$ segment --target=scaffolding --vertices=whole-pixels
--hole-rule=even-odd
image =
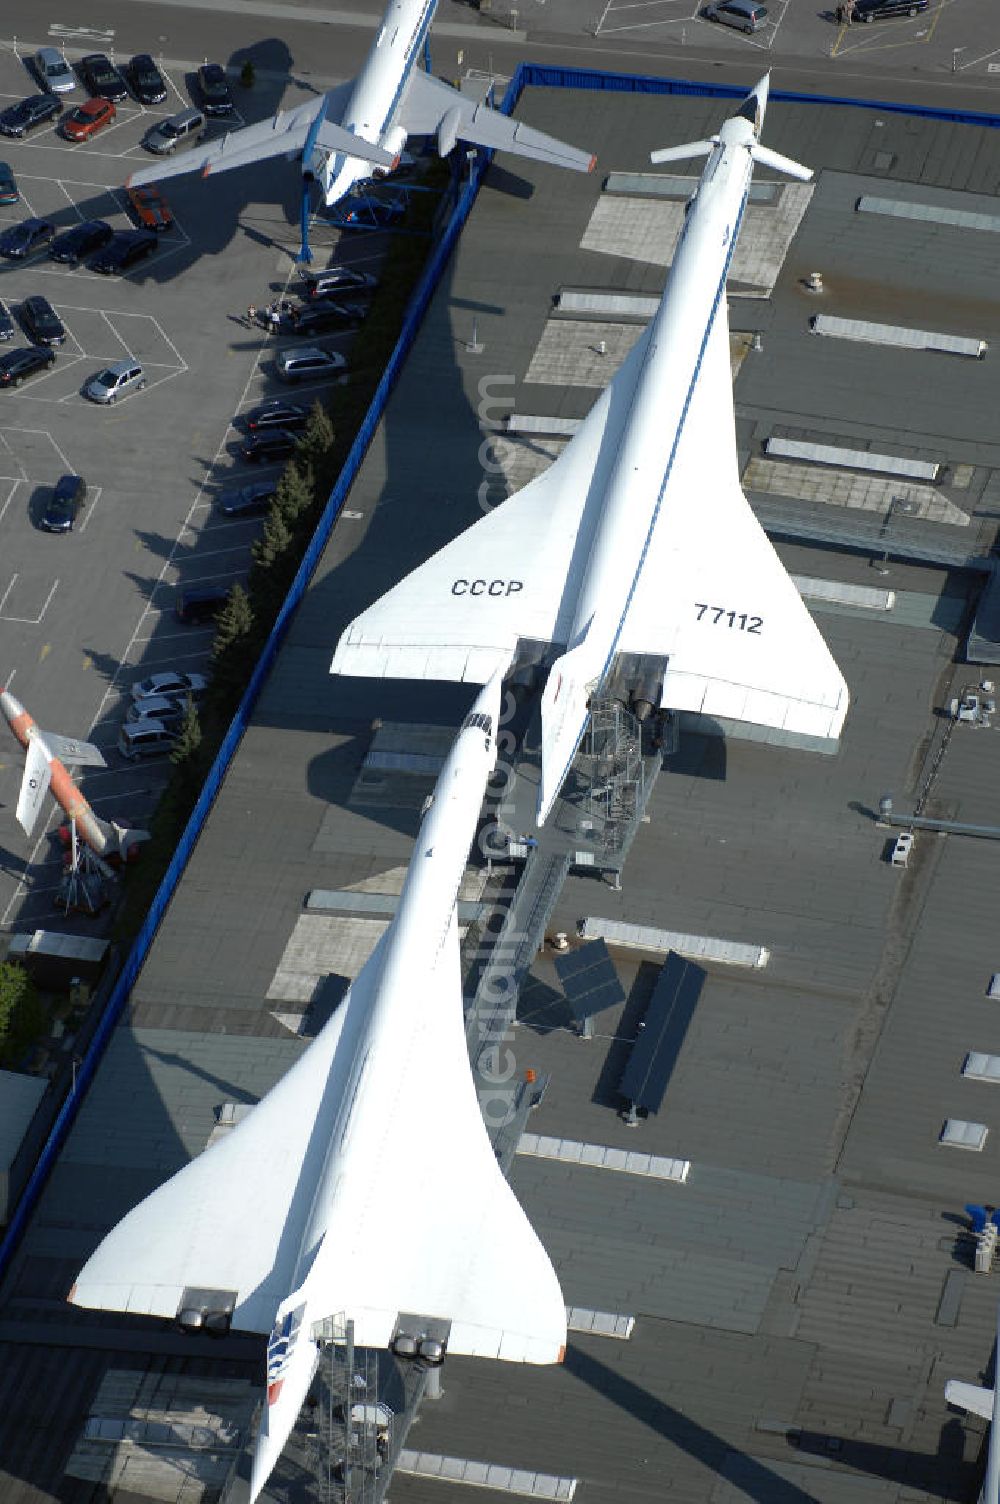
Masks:
[[[581,820],[590,837],[597,865],[613,864],[627,849],[645,803],[646,772],[643,757],[641,724],[618,699],[592,701],[589,721],[575,765],[577,784],[582,796],[579,802]]]

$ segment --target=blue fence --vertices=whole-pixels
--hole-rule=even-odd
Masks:
[[[0,1244],[0,1279],[4,1276],[116,1026],[240,742],[262,688],[356,476],[457,239],[471,211],[492,153],[479,153],[455,207],[410,299],[399,335],[371,403],[211,769],[141,929],[125,961],[89,1047],[77,1071],[74,1088],[64,1102]],[[500,108],[509,113],[521,89],[512,83]]]

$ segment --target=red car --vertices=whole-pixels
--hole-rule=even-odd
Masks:
[[[88,139],[99,130],[116,119],[116,107],[110,100],[98,97],[87,100],[64,117],[61,128],[63,136],[72,141],[82,141]]]
[[[173,224],[172,213],[166,200],[155,185],[133,187],[128,190],[128,198],[135,216],[143,227],[158,232],[168,230]]]

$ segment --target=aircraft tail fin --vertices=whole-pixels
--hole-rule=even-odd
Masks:
[[[650,161],[654,164],[659,165],[672,162],[685,161],[710,155],[719,143],[719,137],[712,138],[655,150],[650,153]]]
[[[802,181],[811,181],[814,175],[811,169],[769,148],[756,144],[750,150],[755,163]]]

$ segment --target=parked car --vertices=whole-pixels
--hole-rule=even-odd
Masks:
[[[72,530],[77,516],[86,498],[87,492],[86,482],[80,476],[69,474],[61,477],[54,488],[41,518],[41,526],[44,530],[52,532],[68,532]]]
[[[132,356],[111,364],[86,383],[82,394],[98,404],[112,404],[122,397],[145,388],[146,382],[142,367]]]
[[[20,319],[26,331],[36,345],[61,345],[66,340],[66,329],[48,299],[40,295],[29,296],[22,303],[20,309]]]
[[[17,387],[28,377],[53,365],[56,359],[55,351],[48,347],[33,345],[12,350],[0,356],[0,388],[9,387]]]
[[[112,239],[114,233],[110,225],[102,220],[90,220],[77,225],[55,237],[49,245],[49,256],[56,261],[72,265],[76,265],[87,256],[100,249]]]
[[[179,671],[161,671],[131,684],[131,696],[134,702],[155,696],[184,700],[188,697],[198,698],[206,690],[208,681],[203,675]]]
[[[172,213],[166,200],[157,186],[152,184],[129,188],[127,196],[132,209],[141,226],[156,233],[170,229],[174,222]]]
[[[346,367],[346,358],[340,353],[309,346],[300,348],[292,347],[278,352],[276,359],[276,374],[281,380],[291,383],[307,379],[320,380],[329,379]]]
[[[56,47],[44,46],[36,51],[34,59],[35,72],[43,88],[55,94],[69,92],[75,89],[77,80],[65,57]]]
[[[358,327],[363,321],[367,311],[366,307],[356,302],[337,302],[323,298],[293,309],[290,324],[291,331],[297,335],[311,337],[328,332],[345,331]]]
[[[152,57],[148,54],[137,54],[131,58],[126,70],[126,76],[131,85],[133,93],[140,103],[148,106],[163,102],[167,97],[167,88],[164,80]]]
[[[63,117],[60,123],[60,130],[65,139],[76,142],[87,140],[101,129],[114,121],[117,112],[114,103],[104,97],[96,97],[85,101]]]
[[[143,139],[143,145],[156,155],[169,155],[185,145],[191,146],[202,139],[206,125],[206,118],[199,109],[188,108],[153,126]]]
[[[766,7],[751,0],[717,0],[705,7],[702,13],[706,19],[728,25],[749,34],[755,31],[764,21],[767,15]]]
[[[286,459],[294,453],[298,441],[296,435],[281,428],[274,428],[249,434],[240,449],[244,460],[260,463],[272,462]]]
[[[855,0],[854,20],[869,23],[886,18],[901,16],[913,17],[928,9],[928,0]]]
[[[356,271],[345,267],[334,267],[321,271],[303,271],[304,286],[302,295],[309,300],[334,296],[344,293],[361,294],[374,291],[378,284],[378,280],[374,274]]]
[[[122,273],[157,249],[158,241],[155,233],[143,230],[116,231],[108,244],[87,263],[91,270],[103,274]]]
[[[277,399],[273,399],[250,411],[243,417],[247,430],[252,433],[276,427],[295,432],[305,428],[309,418],[309,409],[304,406]]]
[[[391,228],[406,216],[407,200],[404,191],[383,186],[376,194],[369,189],[347,199],[343,207],[343,221],[348,227],[371,228]]]
[[[217,502],[218,510],[226,517],[240,517],[260,515],[268,511],[271,501],[276,493],[277,483],[274,479],[256,482],[235,490],[226,490],[221,493]]]
[[[190,698],[172,698],[161,696],[146,696],[132,702],[128,708],[125,719],[129,725],[145,721],[155,720],[168,727],[177,727],[185,715]]]
[[[198,86],[205,114],[211,116],[221,116],[233,114],[234,106],[227,77],[224,69],[219,63],[207,62],[198,69]]]
[[[20,197],[19,190],[14,172],[8,163],[0,161],[0,204],[10,205],[18,202]]]
[[[0,255],[8,259],[23,259],[52,239],[55,234],[55,225],[48,221],[36,217],[32,217],[16,225],[10,227],[0,235]]]
[[[179,589],[175,602],[175,615],[178,621],[188,624],[203,624],[213,621],[216,616],[226,603],[229,593],[229,585],[207,585]]]
[[[63,107],[61,100],[52,94],[42,94],[29,97],[0,111],[0,134],[22,139],[31,130],[61,114]]]
[[[4,302],[0,301],[0,341],[5,342],[10,340],[14,337],[15,331],[15,325],[11,314],[7,306]]]
[[[127,722],[121,726],[116,746],[120,754],[129,761],[144,757],[168,754],[176,737],[177,727],[169,727],[155,719],[145,718],[136,722]]]
[[[127,99],[128,91],[122,74],[104,53],[95,53],[84,56],[79,62],[78,67],[80,77],[91,94],[118,103]]]

